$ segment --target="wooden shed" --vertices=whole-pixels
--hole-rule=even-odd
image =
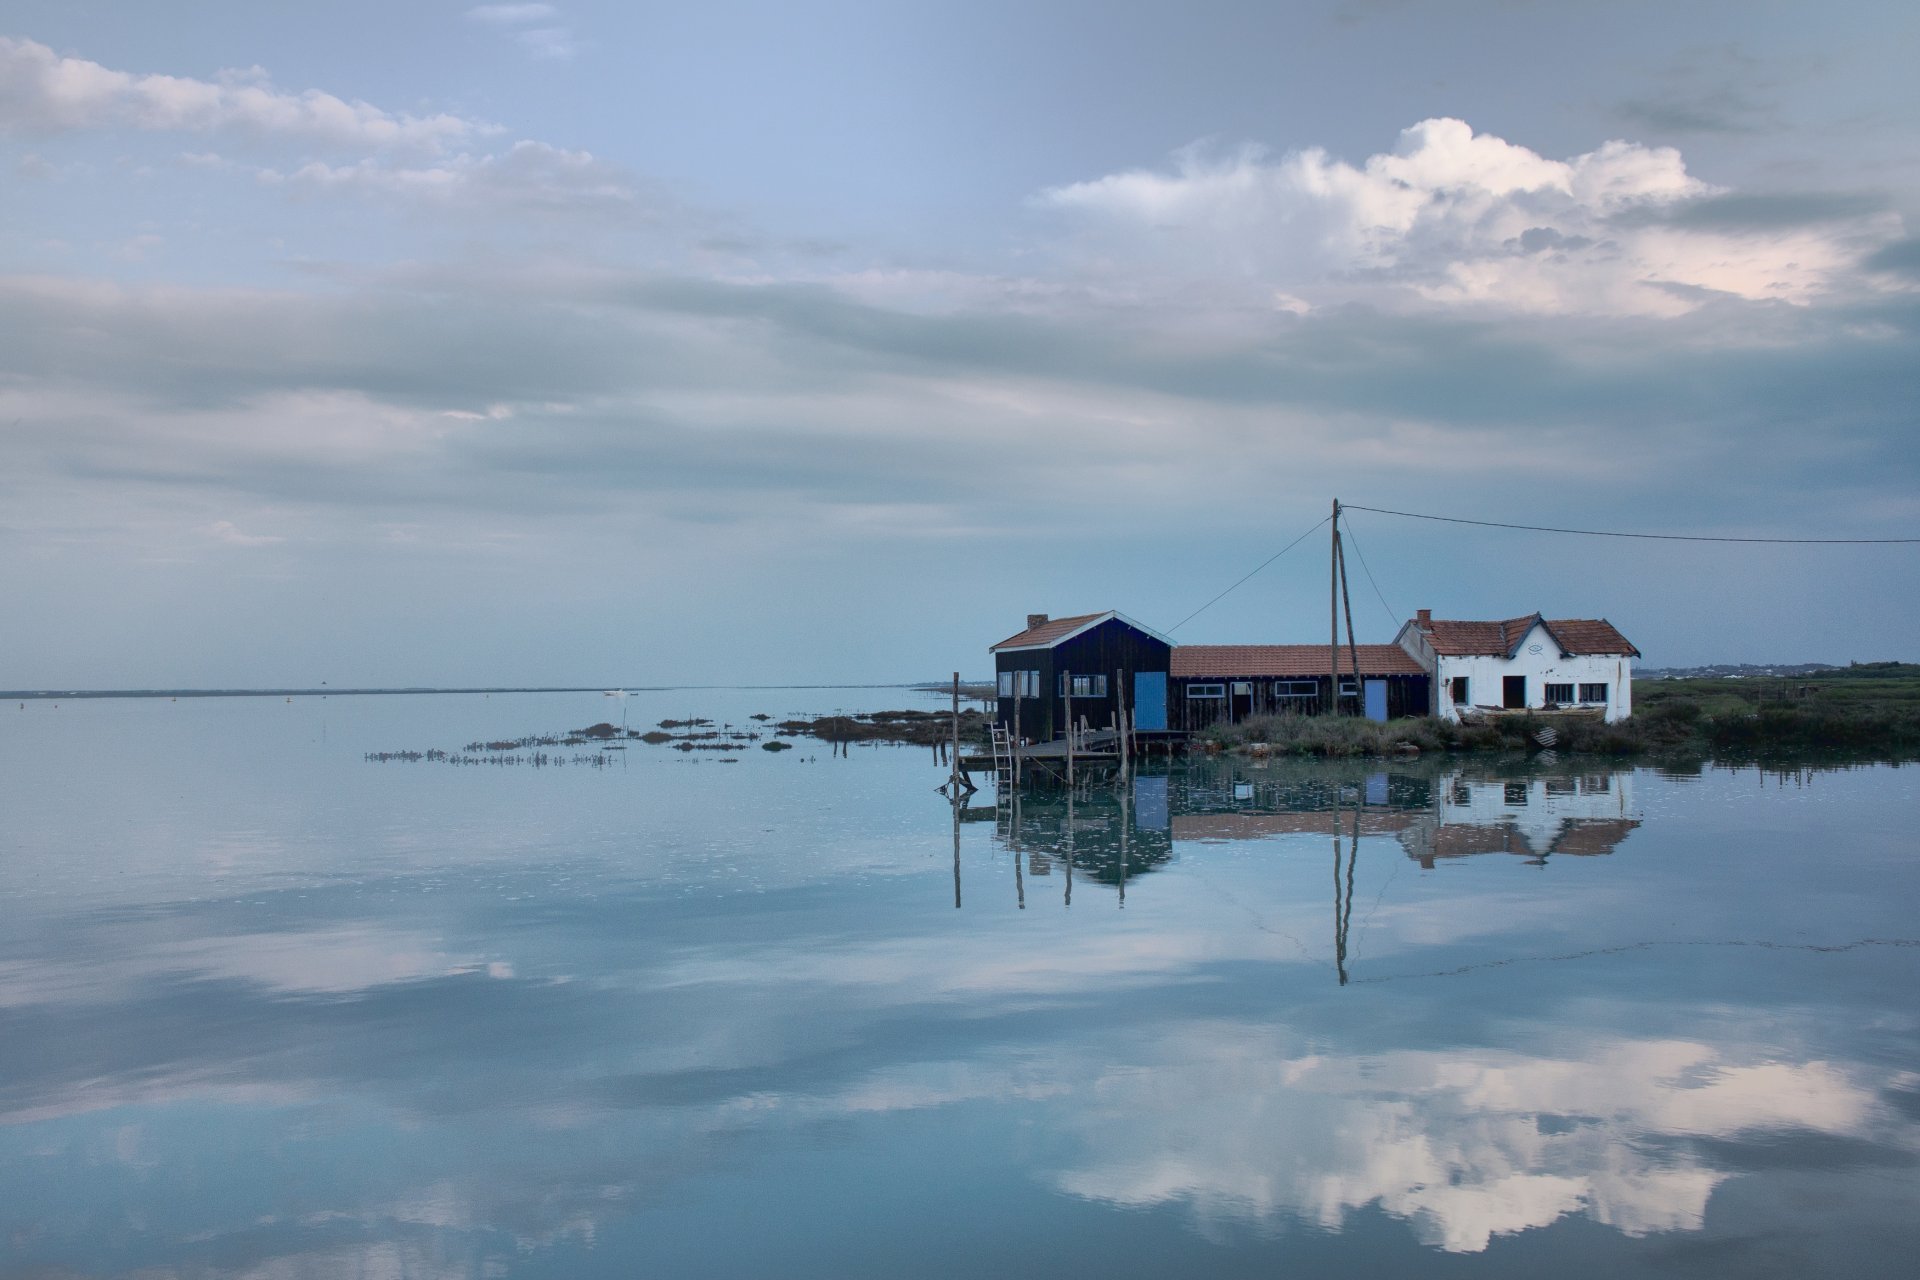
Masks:
[[[1182,645],[1172,650],[1169,685],[1169,727],[1194,733],[1218,722],[1237,722],[1256,715],[1321,714],[1332,708],[1329,648],[1324,645]],[[1428,714],[1430,677],[1424,667],[1399,645],[1365,644],[1358,646],[1359,677],[1354,679],[1352,650],[1343,644],[1339,651],[1341,709],[1379,720]]]
[[[1114,611],[1060,618],[1030,613],[1024,630],[990,647],[996,662],[997,722],[1010,726],[1015,737],[1035,742],[1049,741],[1064,734],[1070,695],[1073,720],[1084,718],[1094,728],[1107,728],[1122,705],[1134,715],[1137,729],[1147,732],[1167,730],[1169,657],[1174,650],[1172,640]]]

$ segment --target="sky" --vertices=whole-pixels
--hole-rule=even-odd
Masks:
[[[1911,4],[1368,2],[827,4],[91,3],[11,0],[0,29],[0,688],[896,682],[991,669],[986,649],[1036,613],[1119,611],[1188,643],[1321,642],[1328,632],[1324,528],[1208,608],[1202,606],[1343,504],[1514,523],[1729,537],[1920,537],[1920,85],[1910,73],[1920,14]],[[1358,638],[1384,642],[1417,607],[1444,617],[1609,617],[1649,664],[1920,659],[1920,547],[1662,543],[1490,530],[1355,510],[1347,522]]]

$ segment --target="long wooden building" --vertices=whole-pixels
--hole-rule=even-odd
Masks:
[[[1335,707],[1328,645],[1182,645],[1172,649],[1169,676],[1169,728],[1193,732],[1220,722],[1237,722],[1253,716],[1288,714],[1323,714]],[[1396,644],[1358,644],[1359,674],[1354,676],[1352,651],[1344,644],[1338,650],[1340,677],[1338,710],[1379,720],[1428,714],[1431,678],[1415,657]]]
[[[1183,645],[1114,611],[1058,618],[1030,613],[1025,629],[990,647],[996,663],[997,722],[1008,726],[1017,739],[1045,743],[1063,735],[1070,716],[1103,730],[1124,710],[1141,733],[1188,733],[1258,715],[1346,713],[1382,719],[1429,714],[1431,676],[1415,655],[1399,645],[1358,645],[1359,672],[1354,674],[1352,649],[1344,645],[1339,650],[1340,681],[1336,696],[1327,645]]]

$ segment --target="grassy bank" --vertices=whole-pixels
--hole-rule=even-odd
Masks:
[[[1515,717],[1474,724],[1454,724],[1431,718],[1405,719],[1382,724],[1342,717],[1261,717],[1209,730],[1201,740],[1216,748],[1255,750],[1261,745],[1276,754],[1330,757],[1405,754],[1410,746],[1423,752],[1518,752],[1534,748],[1533,734],[1545,723],[1554,725],[1559,752],[1621,756],[1650,753],[1757,754],[1775,750],[1826,750],[1908,756],[1920,753],[1920,664],[1880,663],[1840,669],[1814,678],[1724,678],[1648,681],[1635,684],[1635,715],[1615,726],[1588,719]]]

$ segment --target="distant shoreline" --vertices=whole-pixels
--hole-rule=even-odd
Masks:
[[[501,693],[602,693],[614,690],[629,693],[738,690],[945,689],[925,682],[909,681],[893,683],[684,684],[659,686],[609,685],[554,687],[511,686],[459,688],[423,687],[365,688],[291,688],[63,690],[22,690],[0,691],[0,701],[182,698],[462,695]]]

